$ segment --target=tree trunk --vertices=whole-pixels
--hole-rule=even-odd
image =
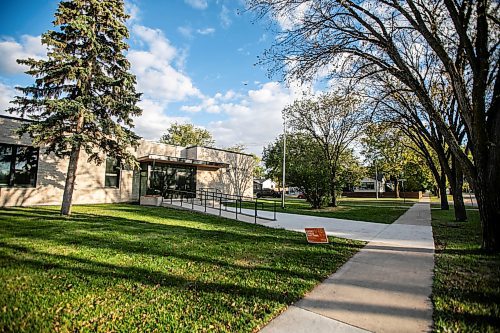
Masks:
[[[397,179],[393,182],[395,182],[395,190],[396,198],[400,198],[399,185],[399,183]]]
[[[467,215],[463,198],[463,172],[460,166],[452,155],[451,160],[451,172],[450,183],[453,197],[454,205],[455,220],[461,222],[467,221]]]
[[[66,179],[61,210],[61,215],[69,216],[71,213],[72,200],[75,183],[77,169],[80,152],[80,144],[76,144],[71,150]]]
[[[330,207],[337,207],[336,192],[335,185],[336,187],[336,174],[334,168],[331,172],[330,185],[331,188],[330,189],[331,200],[329,206]]]
[[[478,205],[482,227],[482,248],[489,252],[500,252],[500,194],[498,190],[494,192],[487,184],[481,185],[480,184],[474,187],[478,189],[475,194]],[[496,178],[500,178],[498,175]]]
[[[459,222],[467,221],[467,215],[464,202],[463,195],[463,173],[458,163],[453,163],[454,167],[455,177],[454,181],[455,185],[453,191],[454,208],[456,221],[461,221]]]
[[[497,110],[496,119],[492,119],[488,148],[485,153],[486,157],[481,164],[478,164],[476,181],[472,183],[478,205],[482,227],[482,247],[485,251],[500,253],[500,172],[499,168],[500,164],[500,114]]]
[[[441,174],[438,180],[438,181],[440,196],[441,210],[449,210],[449,205],[446,190],[446,175],[444,171],[441,171]]]
[[[76,177],[81,146],[81,142],[78,142],[73,144],[71,151],[70,156],[64,191],[63,195],[63,199],[61,209],[61,215],[69,216],[71,214],[72,200]],[[80,134],[82,130],[84,123],[84,117],[82,113],[79,113],[75,131],[76,134]]]

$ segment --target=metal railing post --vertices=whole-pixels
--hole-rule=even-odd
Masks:
[[[219,216],[221,216],[222,208],[222,195],[220,195],[219,198]]]
[[[254,222],[256,225],[257,221],[257,200],[255,200],[255,213]]]
[[[207,210],[207,194],[205,191],[204,209],[205,213]]]
[[[235,202],[236,206],[235,204],[236,219],[237,221],[238,219],[238,199],[236,199]]]
[[[276,201],[272,201],[274,202],[274,219],[276,222]]]
[[[181,202],[181,207],[183,207],[183,194],[184,193],[180,192]]]

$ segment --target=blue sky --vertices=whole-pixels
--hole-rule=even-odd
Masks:
[[[257,20],[253,13],[244,10],[244,1],[230,0],[131,0],[126,2],[127,9],[132,17],[128,23],[130,35],[128,56],[138,80],[137,90],[143,93],[142,102],[143,116],[135,120],[137,133],[147,139],[158,139],[173,122],[190,122],[211,131],[219,148],[241,143],[248,147],[248,151],[260,154],[263,146],[272,141],[282,130],[281,109],[292,102],[296,92],[275,80],[267,78],[267,69],[255,65],[257,58],[273,42],[274,32],[280,25],[272,25],[270,21]],[[58,0],[17,0],[13,1],[3,1],[0,16],[0,113],[7,107],[15,93],[13,86],[30,84],[34,79],[22,73],[24,68],[15,63],[15,58],[44,57],[45,51],[40,42],[40,35],[52,27],[53,14],[57,8]]]

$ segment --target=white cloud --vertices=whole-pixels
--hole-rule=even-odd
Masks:
[[[6,110],[10,107],[15,106],[9,103],[14,97],[17,93],[17,91],[13,88],[2,83],[0,83],[0,114],[6,115],[10,115],[12,114],[6,112]]]
[[[0,40],[0,75],[20,74],[28,69],[26,66],[17,64],[16,59],[25,59],[29,58],[40,59],[45,58],[47,50],[45,46],[41,44],[41,37],[39,36],[22,35],[19,42],[13,39]]]
[[[136,22],[140,20],[140,11],[138,6],[134,3],[129,0],[130,1],[125,1],[125,12],[130,16],[128,20],[129,25],[130,24]]]
[[[215,33],[215,29],[210,27],[206,27],[208,28],[201,29],[197,29],[196,33],[203,35],[210,35]]]
[[[215,121],[208,124],[207,128],[213,135],[219,146],[225,147],[240,143],[246,145],[249,151],[261,155],[263,147],[274,140],[282,131],[282,119],[281,112],[284,107],[292,103],[297,93],[292,89],[285,88],[276,82],[270,82],[263,84],[258,90],[251,90],[237,102],[220,104],[220,110],[229,117],[225,120]]]
[[[208,7],[208,3],[207,0],[184,0],[186,4],[187,4],[196,9],[202,10],[207,8]]]
[[[138,87],[138,91],[143,92],[147,98],[151,98],[155,100],[159,100],[163,102],[180,101],[190,97],[202,97],[201,93],[194,85],[190,77],[173,66],[181,67],[186,56],[185,52],[180,51],[173,46],[170,42],[163,34],[161,30],[153,29],[140,25],[136,25],[132,28],[133,34],[146,44],[148,50],[130,50],[127,56],[131,63],[131,70],[137,77]]]
[[[179,123],[189,123],[191,118],[185,117],[173,117],[167,116],[164,112],[166,105],[160,102],[148,99],[144,99],[138,103],[138,106],[142,108],[143,112],[141,116],[134,119],[135,126],[134,131],[145,139],[150,140],[157,140],[165,133],[172,123],[176,122]]]
[[[306,12],[311,4],[307,1],[299,4],[292,8],[286,7],[286,9],[281,12],[276,16],[276,20],[283,31],[284,30],[290,30],[294,29],[297,25],[301,24],[301,22],[304,18]]]
[[[221,103],[222,102],[227,102],[231,100],[241,96],[237,95],[233,90],[228,90],[223,94],[219,92],[214,95],[214,97],[204,97],[201,103],[197,105],[185,105],[181,107],[181,110],[187,112],[194,113],[203,111],[209,113],[219,113],[222,111],[227,109],[227,104]]]
[[[191,38],[193,37],[192,32],[192,28],[187,26],[180,26],[182,27],[178,27],[177,29],[180,34],[187,38]]]
[[[219,16],[220,18],[221,23],[222,27],[227,28],[232,24],[232,20],[230,14],[231,14],[229,9],[224,5],[222,5],[222,8]]]

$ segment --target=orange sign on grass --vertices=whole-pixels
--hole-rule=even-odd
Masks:
[[[319,244],[329,243],[328,238],[327,236],[324,228],[305,228],[305,230],[308,243]]]

